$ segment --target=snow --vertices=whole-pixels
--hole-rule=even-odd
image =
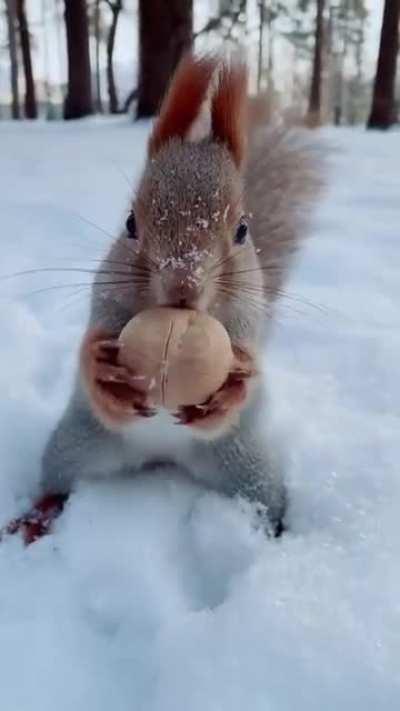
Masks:
[[[326,131],[332,145],[329,191],[316,216],[313,231],[287,290],[265,360],[272,394],[271,412],[277,440],[286,448],[290,530],[280,541],[270,542],[252,527],[250,510],[180,478],[170,470],[134,480],[80,485],[52,533],[25,550],[17,536],[0,544],[0,706],[3,711],[139,711],[354,711],[393,711],[400,706],[400,473],[400,391],[398,367],[400,353],[398,164],[400,133],[368,134],[360,130]],[[2,274],[45,267],[94,269],[110,238],[90,223],[113,235],[128,212],[129,183],[140,171],[147,129],[120,119],[44,125],[0,124],[2,152],[0,175]],[[37,488],[41,449],[66,400],[87,308],[88,286],[50,288],[62,284],[89,284],[91,274],[45,272],[0,281],[0,393],[0,525],[24,509]]]

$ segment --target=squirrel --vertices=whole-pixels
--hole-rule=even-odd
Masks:
[[[236,61],[207,56],[186,55],[177,68],[149,137],[147,160],[124,227],[101,264],[93,284],[89,324],[81,346],[78,371],[72,396],[43,454],[42,487],[44,495],[69,492],[75,479],[130,474],[171,462],[187,474],[224,494],[249,500],[263,516],[268,534],[282,533],[286,504],[285,478],[261,424],[267,405],[264,377],[260,371],[260,356],[276,302],[295,253],[305,234],[305,217],[320,181],[310,153],[282,129],[255,128],[249,133],[246,122],[248,101],[246,64]],[[183,407],[173,417],[155,413],[142,394],[135,389],[135,374],[118,364],[118,337],[125,324],[141,310],[163,305],[203,310],[221,321],[230,336],[235,357],[232,370],[224,385],[201,406]]]

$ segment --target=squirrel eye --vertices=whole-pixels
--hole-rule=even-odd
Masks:
[[[242,217],[237,227],[235,235],[234,240],[235,243],[240,245],[244,244],[245,241],[247,236],[248,230],[248,225],[245,219],[245,218]]]
[[[135,216],[133,212],[131,212],[126,221],[126,229],[128,234],[127,237],[133,239],[137,239],[138,235],[137,234],[136,221]]]

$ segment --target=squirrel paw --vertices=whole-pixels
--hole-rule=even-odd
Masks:
[[[146,395],[137,389],[138,378],[131,370],[118,364],[119,343],[114,337],[99,329],[96,329],[88,332],[82,344],[80,358],[82,379],[87,392],[92,409],[95,415],[107,428],[116,429],[124,425],[129,424],[139,417],[152,417],[156,412],[147,405]]]
[[[180,424],[186,425],[203,431],[204,434],[227,430],[237,422],[240,411],[248,400],[251,379],[257,375],[253,357],[241,348],[233,347],[235,358],[234,365],[227,379],[221,388],[204,403],[200,405],[184,406],[175,414]]]
[[[21,533],[25,545],[29,545],[45,535],[51,532],[53,522],[62,512],[68,498],[68,494],[53,494],[45,496],[39,500],[29,512],[22,516],[11,521],[4,529],[0,530],[0,542],[7,536],[12,535],[17,533]]]

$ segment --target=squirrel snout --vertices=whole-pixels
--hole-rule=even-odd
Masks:
[[[180,273],[180,270],[177,269],[167,277],[163,279],[162,288],[162,296],[163,300],[166,305],[181,308],[189,308],[198,309],[203,291],[203,287],[199,280],[194,275],[189,272]]]
[[[180,308],[190,308],[197,309],[201,293],[199,289],[196,285],[192,285],[184,282],[175,284],[166,289],[166,300],[169,306],[172,306]]]

